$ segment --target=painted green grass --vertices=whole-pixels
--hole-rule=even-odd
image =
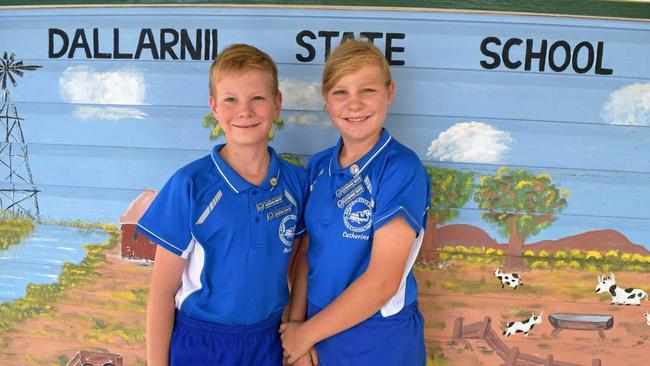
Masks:
[[[4,343],[4,334],[10,330],[14,324],[39,314],[48,314],[51,310],[51,303],[58,299],[69,289],[90,284],[97,275],[96,270],[100,265],[106,262],[106,258],[103,252],[108,249],[112,248],[119,243],[121,236],[120,231],[114,225],[96,224],[88,224],[78,221],[71,223],[57,223],[62,226],[70,226],[84,229],[103,230],[110,236],[105,243],[89,244],[85,246],[86,256],[79,264],[65,263],[62,268],[58,282],[51,284],[28,284],[26,291],[26,296],[7,303],[0,304],[0,341]]]
[[[450,364],[448,358],[444,354],[441,347],[436,343],[431,343],[426,345],[426,349],[427,357],[426,366],[449,366]]]
[[[3,250],[19,243],[28,236],[35,229],[35,223],[31,218],[26,216],[16,215],[9,213],[0,214],[0,250]]]

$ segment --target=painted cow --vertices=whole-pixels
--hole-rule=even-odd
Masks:
[[[538,315],[532,313],[531,317],[523,321],[509,322],[506,326],[502,334],[508,337],[511,335],[518,333],[523,333],[527,337],[529,333],[534,327],[536,325],[542,323],[542,319],[543,311]]]
[[[523,285],[521,279],[517,273],[506,273],[502,272],[501,268],[497,268],[494,274],[500,281],[503,289],[506,285],[511,287],[516,290],[519,285]]]
[[[650,325],[650,313],[646,312],[643,314],[646,320],[646,323],[649,327]]]
[[[640,302],[644,297],[647,302],[648,300],[648,294],[644,291],[640,289],[628,288],[621,288],[616,285],[615,276],[612,272],[609,276],[598,276],[598,283],[595,292],[600,293],[608,292],[612,296],[612,300],[611,304],[626,305],[636,305],[640,306]]]

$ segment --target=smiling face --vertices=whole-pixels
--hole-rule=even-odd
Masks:
[[[379,138],[383,123],[394,94],[394,85],[391,81],[388,86],[379,66],[373,63],[366,63],[358,70],[348,73],[340,78],[328,91],[324,91],[324,96],[326,103],[326,108],[334,125],[339,131],[345,143],[361,143]]]
[[[213,114],[223,128],[228,144],[233,145],[246,145],[267,144],[269,130],[271,129],[273,119],[279,116],[282,98],[280,93],[274,94],[272,84],[272,77],[269,72],[259,69],[252,68],[239,72],[224,72],[217,81],[214,89],[215,95],[210,96],[209,101]]]

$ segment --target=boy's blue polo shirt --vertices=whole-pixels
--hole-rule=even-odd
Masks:
[[[308,301],[320,308],[325,308],[367,269],[370,258],[374,232],[383,225],[399,215],[403,216],[417,234],[411,250],[398,292],[381,308],[380,313],[384,317],[395,314],[417,299],[417,286],[411,270],[417,256],[422,240],[429,201],[429,179],[424,167],[415,153],[393,139],[387,131],[383,130],[380,139],[370,151],[358,161],[345,168],[339,167],[338,156],[342,143],[341,138],[337,145],[313,156],[308,165],[311,193],[305,210],[305,221],[310,240],[308,259],[310,270],[308,278]]]
[[[288,301],[286,270],[291,255],[293,240],[305,232],[302,215],[308,187],[307,170],[279,159],[274,150],[269,147],[270,161],[267,175],[260,187],[253,185],[237,174],[218,154],[223,145],[217,145],[210,154],[181,168],[169,179],[138,223],[138,229],[164,248],[185,259],[182,283],[176,295],[176,308],[185,315],[194,319],[229,325],[248,325],[260,322],[281,311]]]

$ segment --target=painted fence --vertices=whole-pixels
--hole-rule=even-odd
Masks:
[[[650,290],[650,62],[650,23],[638,21],[426,11],[192,7],[0,9],[0,52],[7,52],[5,64],[41,66],[7,80],[4,123],[13,126],[19,120],[24,143],[6,128],[12,147],[27,147],[22,154],[3,152],[7,170],[29,167],[32,179],[6,178],[3,184],[3,209],[9,206],[17,189],[39,191],[21,203],[33,213],[36,196],[42,221],[119,223],[119,218],[143,191],[159,188],[178,167],[207,153],[214,142],[203,122],[207,113],[207,73],[212,56],[226,45],[245,41],[267,51],[279,65],[284,124],[270,144],[278,151],[306,161],[312,154],[335,143],[337,135],[323,109],[318,83],[327,52],[349,37],[372,39],[391,63],[398,90],[386,126],[393,136],[417,152],[432,177],[432,209],[418,272],[430,365],[500,364],[502,359],[478,340],[463,344],[454,341],[452,319],[462,317],[471,323],[489,317],[500,327],[528,317],[531,312],[615,315],[615,321],[605,340],[570,330],[554,336],[547,318],[524,338],[520,333],[500,340],[524,353],[587,365],[597,358],[604,364],[644,365],[650,329],[642,315],[649,307],[608,305],[618,294],[608,295],[614,279],[623,287]],[[109,312],[108,299],[95,307],[73,307],[68,297],[59,308],[89,314],[90,335],[82,337],[83,327],[75,328],[76,337],[61,336],[39,356],[47,335],[66,327],[43,320],[28,320],[27,333],[3,335],[7,346],[0,363],[65,363],[77,350],[96,347],[125,355],[125,364],[144,363],[142,303],[149,269],[109,255],[109,266],[90,282],[126,302]],[[135,330],[118,321],[121,316],[141,326]],[[144,284],[130,287],[126,275],[141,279]],[[599,295],[593,290],[604,280],[609,287]],[[514,290],[515,278],[524,284]]]

